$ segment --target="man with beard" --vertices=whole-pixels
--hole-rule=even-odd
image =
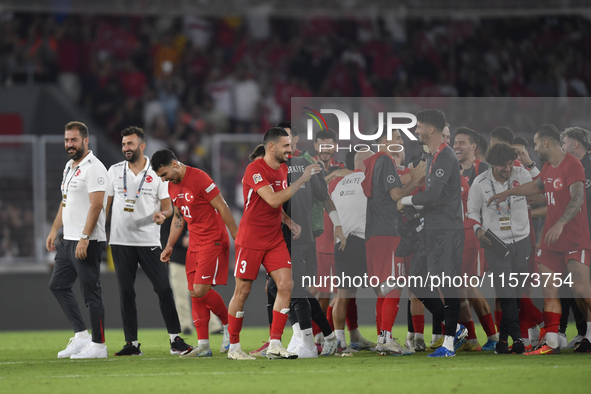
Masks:
[[[189,229],[190,239],[186,262],[187,281],[191,297],[193,318],[198,336],[198,346],[189,353],[180,357],[211,357],[212,353],[210,348],[208,327],[211,313],[219,317],[223,326],[224,334],[220,348],[220,353],[226,353],[229,347],[228,328],[228,312],[221,295],[211,288],[217,285],[227,284],[229,256],[229,240],[227,228],[232,236],[236,237],[237,227],[233,217],[224,199],[216,185],[206,173],[198,169],[181,164],[171,150],[163,149],[154,153],[151,160],[151,167],[163,181],[169,181],[168,190],[174,205],[174,216],[167,244],[160,256],[160,260],[168,263],[175,244],[182,233],[185,221]],[[156,220],[164,220],[164,214],[158,212]]]
[[[87,126],[80,122],[70,122],[65,127],[65,146],[69,159],[64,170],[61,187],[62,201],[46,242],[46,249],[51,252],[56,252],[55,242],[58,230],[63,226],[63,239],[57,251],[55,264],[49,286],[73,327],[75,334],[70,340],[66,348],[58,353],[58,358],[70,358],[79,359],[108,357],[104,336],[104,308],[100,283],[100,271],[101,255],[106,241],[104,208],[107,186],[107,170],[88,148],[89,139]],[[80,277],[81,288],[90,316],[92,331],[92,338],[88,332],[72,287],[77,277]]]
[[[139,262],[146,274],[159,298],[159,304],[170,338],[170,354],[188,354],[192,349],[180,336],[181,329],[166,266],[160,260],[161,246],[159,225],[173,213],[167,183],[163,182],[151,168],[149,158],[143,155],[145,147],[145,135],[142,129],[134,126],[125,129],[121,132],[122,140],[122,151],[126,159],[110,167],[108,172],[107,205],[107,217],[112,204],[112,213],[110,242],[120,295],[120,303],[123,327],[126,344],[115,356],[143,355],[138,340],[138,324],[134,285]]]

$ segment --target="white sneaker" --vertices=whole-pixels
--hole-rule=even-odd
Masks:
[[[295,353],[287,351],[281,344],[277,345],[274,346],[270,344],[268,350],[267,348],[266,357],[269,359],[297,359],[298,355]]]
[[[335,354],[338,349],[338,340],[336,336],[332,339],[325,339],[323,346],[322,351],[320,355],[323,356],[331,356]]]
[[[298,358],[318,358],[318,352],[315,344],[313,348],[309,348],[303,343],[301,343],[295,348],[294,353],[296,353]]]
[[[66,348],[58,353],[57,357],[61,359],[62,358],[70,358],[71,355],[78,353],[85,349],[92,341],[92,337],[89,335],[86,339],[78,338],[74,337],[70,338],[69,342]]]
[[[102,344],[99,344],[91,342],[89,345],[80,352],[70,356],[70,359],[84,359],[103,358],[108,358],[108,353],[106,345]]]
[[[372,351],[376,346],[376,344],[364,338],[359,339],[361,340],[355,341],[351,341],[348,346],[358,351],[363,350],[367,350]]]
[[[386,344],[382,344],[382,355],[385,355],[400,356],[413,354],[397,342],[396,338],[392,338],[394,339],[390,342]]]
[[[302,339],[293,335],[292,336],[290,342],[288,345],[287,350],[289,352],[295,352],[295,349],[302,343]]]
[[[228,351],[227,356],[228,359],[235,360],[256,360],[256,358],[246,353],[241,349],[237,350],[238,351],[232,352]]]
[[[558,336],[558,340],[559,348],[562,349],[566,348],[568,345],[568,340],[566,334],[562,333],[559,333]]]
[[[223,327],[223,333],[222,342],[220,348],[220,353],[224,354],[224,353],[228,352],[230,344],[229,335],[229,333],[227,327]]]
[[[582,341],[584,337],[579,335],[577,335],[569,342],[568,343],[566,347],[568,349],[575,349],[576,345]]]
[[[181,358],[197,358],[212,357],[212,352],[210,348],[211,347],[198,346],[195,348],[190,352],[186,354],[178,356]]]
[[[415,339],[415,352],[421,352],[426,351],[426,345],[424,339],[422,339],[418,338],[420,339]]]
[[[406,349],[410,352],[413,353],[415,353],[416,344],[414,338],[412,339],[406,339],[405,344]]]

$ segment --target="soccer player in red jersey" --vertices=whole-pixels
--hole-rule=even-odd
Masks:
[[[573,294],[584,301],[587,307],[591,307],[591,286],[589,274],[589,266],[591,254],[591,247],[585,200],[585,176],[584,169],[580,161],[571,155],[562,152],[560,134],[554,125],[545,125],[538,128],[534,136],[535,150],[545,163],[539,178],[533,181],[492,196],[488,202],[489,206],[495,200],[504,201],[511,195],[519,195],[528,196],[545,190],[548,208],[545,227],[537,257],[541,274],[552,277],[543,287],[544,301],[544,317],[546,333],[546,344],[526,355],[560,354],[558,339],[558,330],[562,307],[558,296],[559,287],[555,285],[555,278],[567,279],[562,274],[566,268],[571,275]],[[546,282],[543,276],[539,280]]]
[[[239,339],[244,313],[243,308],[252,286],[252,281],[256,279],[261,263],[277,285],[277,295],[274,303],[270,342],[266,354],[269,359],[284,358],[290,359],[297,358],[297,354],[288,352],[281,344],[281,337],[288,317],[291,294],[291,259],[281,230],[282,204],[291,198],[294,193],[315,174],[320,173],[321,167],[317,164],[309,165],[299,179],[287,186],[287,167],[285,163],[291,151],[291,142],[288,134],[283,128],[273,127],[267,131],[264,137],[265,157],[250,163],[246,169],[243,181],[243,190],[245,203],[244,214],[240,223],[236,240],[236,259],[235,270],[236,284],[235,291],[229,306],[229,322],[230,344],[228,358],[236,360],[251,360],[255,358],[245,353],[241,348]]]
[[[169,181],[168,190],[174,206],[174,217],[167,244],[161,255],[161,261],[169,262],[173,247],[181,234],[186,221],[190,235],[190,242],[187,254],[186,264],[187,278],[191,295],[193,316],[198,338],[198,346],[190,353],[182,357],[211,357],[212,353],[209,344],[209,329],[210,311],[219,317],[223,326],[224,333],[220,353],[226,353],[229,347],[228,320],[228,311],[220,294],[213,290],[211,286],[227,284],[229,256],[229,239],[226,226],[234,239],[237,233],[237,226],[231,213],[217,186],[204,171],[181,164],[172,151],[166,149],[155,152],[151,159],[151,167],[163,181]]]

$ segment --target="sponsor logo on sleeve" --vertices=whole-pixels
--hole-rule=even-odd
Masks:
[[[204,190],[208,193],[212,191],[216,186],[215,183],[212,183],[212,184],[208,186],[208,187]]]
[[[436,176],[438,177],[442,177],[444,174],[444,170],[442,169],[437,169],[435,173]]]
[[[263,179],[260,173],[258,173],[253,175],[253,180],[255,184],[259,184],[258,183],[263,181]]]
[[[103,185],[105,183],[105,179],[103,177],[99,177],[97,180],[97,182],[99,185]]]
[[[390,174],[387,178],[387,182],[390,183],[394,183],[395,181],[395,176],[391,175]]]

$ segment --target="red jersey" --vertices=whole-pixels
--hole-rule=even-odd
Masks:
[[[282,207],[272,208],[257,192],[260,188],[270,185],[276,193],[287,188],[287,177],[288,169],[286,164],[282,163],[279,169],[274,170],[262,159],[257,159],[247,166],[243,180],[244,213],[239,225],[236,244],[250,249],[261,250],[271,250],[284,241],[281,225]]]
[[[201,170],[187,166],[185,175],[180,183],[176,185],[169,181],[168,190],[174,206],[178,207],[187,223],[190,239],[189,250],[193,250],[199,246],[214,244],[219,244],[229,246],[229,238],[225,224],[217,210],[209,202],[221,192],[208,174]]]
[[[587,218],[587,209],[586,204],[583,204],[575,216],[565,225],[562,233],[557,242],[552,245],[547,245],[545,241],[545,236],[547,232],[559,219],[565,211],[571,199],[569,188],[573,183],[581,181],[585,186],[586,179],[584,169],[580,161],[568,153],[556,168],[546,162],[544,165],[540,176],[543,183],[547,201],[547,212],[544,232],[540,249],[558,252],[567,252],[586,249],[591,249],[589,230],[589,226]]]

